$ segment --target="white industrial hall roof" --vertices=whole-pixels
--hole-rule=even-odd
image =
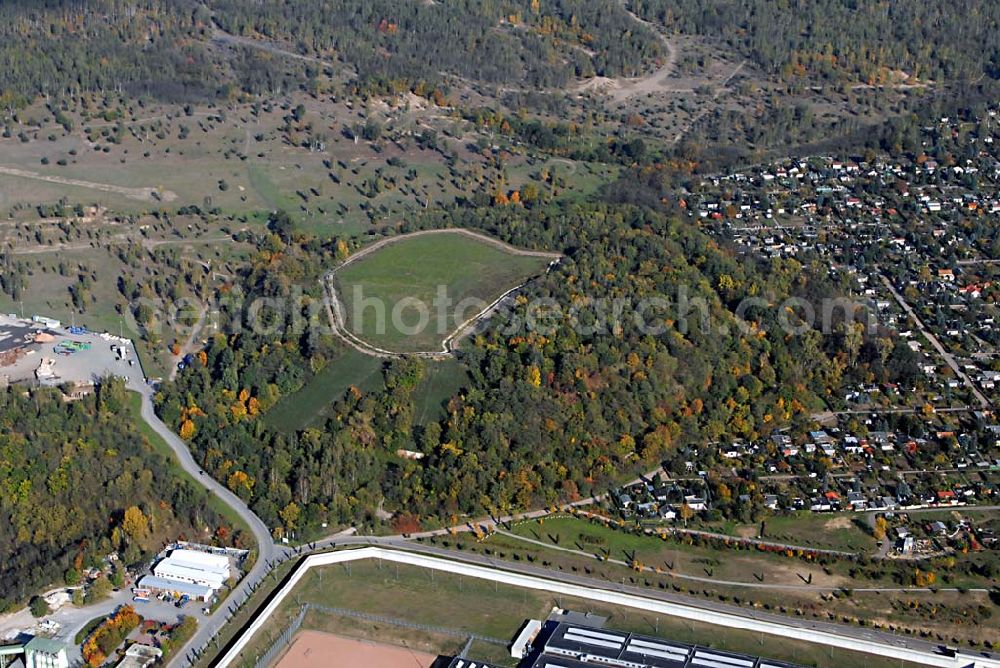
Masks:
[[[164,559],[157,563],[152,572],[160,578],[203,585],[217,590],[223,586],[230,577],[229,557],[192,550],[175,549]]]

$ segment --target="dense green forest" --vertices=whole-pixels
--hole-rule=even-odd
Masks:
[[[40,95],[62,96],[90,92],[123,91],[174,100],[214,99],[241,92],[277,94],[302,86],[314,91],[324,73],[382,87],[426,89],[428,93],[447,74],[490,83],[514,83],[537,87],[564,85],[575,76],[636,74],[663,49],[652,31],[634,20],[620,6],[587,0],[481,2],[437,3],[353,0],[342,2],[269,0],[265,2],[170,0],[97,0],[83,3],[69,0],[17,1],[0,4],[0,103],[9,109]],[[213,43],[216,25],[236,35],[273,40],[296,52],[338,63],[336,72],[317,63],[279,56],[237,43]]]
[[[631,4],[639,15],[676,33],[700,35],[725,41],[768,71],[787,77],[806,76],[874,83],[891,82],[899,71],[920,79],[942,82],[1000,77],[1000,4],[982,0],[959,0],[955,2],[900,2],[865,0],[632,0]]]
[[[624,4],[594,0],[525,0],[441,2],[399,2],[395,0],[266,0],[251,3],[238,0],[90,0],[13,1],[0,4],[0,104],[9,109],[39,95],[60,96],[91,92],[126,92],[176,100],[205,100],[245,93],[282,93],[298,86],[316,91],[327,76],[363,84],[370,90],[432,90],[447,75],[494,84],[543,88],[564,86],[576,76],[636,76],[667,55],[653,29],[630,16]],[[973,0],[945,3],[820,0],[771,1],[635,0],[627,5],[643,18],[671,33],[703,36],[743,53],[766,71],[790,79],[886,83],[900,80],[899,73],[939,82],[1000,77],[1000,10],[995,3]],[[214,42],[217,27],[241,37],[269,40],[316,60],[297,60],[235,42]]]
[[[88,2],[17,0],[0,4],[0,101],[6,110],[40,95],[64,96],[83,92],[148,91],[172,98],[216,96],[218,78],[202,40],[207,37],[207,23],[195,12],[196,3],[186,0],[166,3],[158,0],[135,2],[120,0],[99,0]]]
[[[539,87],[562,86],[573,76],[636,74],[647,59],[660,55],[661,47],[651,30],[636,22],[619,4],[586,0],[507,0],[503,2],[464,0],[457,2],[399,2],[395,0],[347,0],[333,3],[321,0],[273,0],[252,4],[237,0],[213,0],[209,3],[218,22],[229,32],[246,36],[260,35],[295,44],[312,53],[334,52],[362,76],[405,80],[436,80],[444,72],[474,80],[495,83],[520,82]]]
[[[137,563],[160,547],[162,541],[200,532],[207,527],[214,532],[225,524],[207,505],[206,493],[192,483],[174,478],[170,460],[151,446],[132,421],[121,419],[130,412],[126,391],[120,381],[107,381],[99,386],[96,393],[67,404],[58,389],[36,389],[29,392],[14,387],[0,391],[0,610],[5,610],[43,587],[63,580],[65,571],[74,570],[77,580],[81,569],[97,565],[104,556],[117,549],[127,564]]]
[[[738,323],[732,312],[743,297],[755,294],[771,305],[792,294],[813,301],[835,292],[822,269],[793,261],[744,259],[720,247],[699,229],[654,210],[630,205],[582,204],[524,210],[518,207],[470,208],[426,216],[420,225],[475,227],[520,246],[562,250],[568,257],[555,271],[531,285],[525,297],[551,299],[565,307],[589,299],[621,299],[623,317],[582,329],[567,320],[545,333],[504,327],[525,316],[523,304],[496,319],[495,327],[467,344],[463,360],[471,373],[467,387],[447,402],[447,418],[419,425],[414,418],[414,394],[431,361],[407,360],[386,364],[383,391],[332,397],[335,409],[325,427],[288,435],[271,432],[262,417],[282,395],[296,391],[337,352],[333,339],[295,325],[289,313],[267,336],[245,329],[231,336],[216,335],[198,362],[162,391],[158,410],[188,440],[205,468],[236,491],[271,525],[293,529],[316,523],[371,521],[378,506],[444,519],[453,514],[524,508],[584,496],[632,473],[653,468],[674,448],[723,437],[756,437],[788,424],[805,425],[820,396],[838,386],[846,365],[838,332],[825,337],[815,329],[787,337],[775,322],[783,309],[755,307],[743,314],[750,323]],[[243,280],[251,295],[280,296],[295,286],[314,283],[333,249],[306,237],[262,237],[259,254]],[[670,305],[646,315],[666,328],[655,335],[641,330],[631,315],[647,297],[663,297]],[[703,329],[699,310],[692,309],[686,329],[678,320],[687,312],[684,303],[704,299],[711,324]],[[395,456],[398,448],[421,451],[427,457],[418,463]],[[578,318],[592,326],[598,311],[584,308]]]

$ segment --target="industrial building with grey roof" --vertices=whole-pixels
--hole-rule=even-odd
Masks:
[[[777,668],[802,668],[794,664],[635,634],[563,622],[553,624],[549,622],[533,644],[534,651],[519,668]]]

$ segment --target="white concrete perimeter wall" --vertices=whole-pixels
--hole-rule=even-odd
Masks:
[[[1000,660],[972,658],[968,656],[952,658],[923,651],[816,630],[752,619],[738,615],[718,612],[606,589],[588,587],[569,583],[397,550],[377,547],[364,547],[308,556],[283,587],[215,665],[221,668],[228,668],[310,568],[367,559],[380,559],[520,587],[554,593],[708,623],[878,655],[942,668],[1000,668]]]

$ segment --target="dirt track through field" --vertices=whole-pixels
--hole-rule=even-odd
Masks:
[[[303,631],[296,638],[293,644],[276,665],[276,668],[313,668],[319,666],[327,668],[430,668],[436,660],[436,656],[399,647],[348,638],[315,631]]]
[[[127,234],[119,234],[112,237],[105,237],[103,246],[98,246],[92,241],[66,242],[51,244],[35,244],[28,246],[18,246],[10,245],[9,252],[14,255],[29,255],[103,248],[108,248],[113,242],[126,243],[133,237]],[[220,243],[233,241],[231,236],[220,236],[190,239],[143,239],[139,242],[147,251],[163,246],[189,246]]]
[[[134,200],[149,202],[164,201],[169,202],[175,200],[177,196],[171,191],[161,191],[156,188],[132,188],[54,176],[45,175],[26,170],[8,167],[0,167],[0,175],[4,175],[41,181],[67,186],[80,187],[121,195]]]
[[[517,248],[492,237],[466,229],[458,228],[446,228],[442,229],[424,230],[386,238],[364,248],[348,258],[336,268],[339,270],[387,245],[416,237],[437,234],[460,234],[491,245],[505,252],[515,255],[546,258],[554,260],[563,257],[558,253],[543,251],[535,251]]]
[[[712,95],[712,100],[715,101],[725,92],[726,92],[731,81],[742,71],[746,64],[746,60],[743,60],[725,78],[715,89]],[[673,139],[672,143],[677,145],[683,138],[710,110],[710,106],[705,106],[702,110],[688,121],[678,132]]]

